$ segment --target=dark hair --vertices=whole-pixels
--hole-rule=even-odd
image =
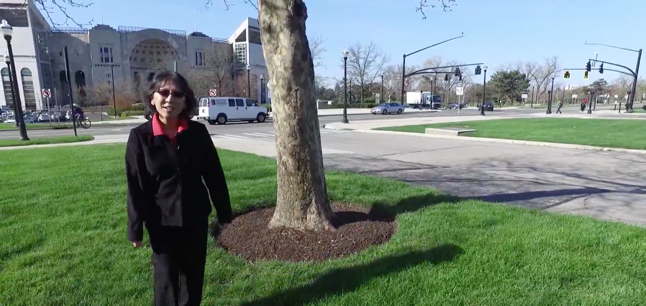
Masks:
[[[190,87],[186,79],[179,73],[166,70],[156,74],[150,84],[147,94],[147,100],[145,104],[146,105],[144,117],[150,121],[156,112],[155,106],[151,104],[154,95],[161,87],[170,82],[173,82],[185,95],[185,107],[179,115],[179,116],[187,119],[191,118],[198,105],[193,91]]]

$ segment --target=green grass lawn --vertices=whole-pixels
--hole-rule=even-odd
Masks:
[[[204,305],[576,305],[641,305],[646,299],[646,230],[636,227],[579,217],[552,214],[477,201],[461,201],[435,191],[381,178],[337,172],[327,172],[330,200],[377,206],[397,215],[398,231],[389,243],[371,248],[348,258],[320,263],[261,262],[253,264],[229,255],[210,240],[206,268]],[[0,152],[0,305],[149,305],[152,297],[151,248],[134,249],[126,239],[126,193],[123,160],[124,145],[102,145],[79,148],[67,147]],[[255,206],[269,206],[275,203],[276,164],[272,159],[220,150],[234,209],[240,212]],[[61,160],[73,161],[76,169]]]
[[[27,141],[23,141],[18,139],[0,140],[0,147],[22,146],[35,145],[51,144],[68,143],[80,142],[93,140],[95,137],[88,135],[80,135],[78,136],[61,136],[42,138],[31,138]]]
[[[72,123],[52,123],[51,125],[48,123],[35,123],[33,124],[26,124],[27,131],[28,130],[32,130],[55,129],[69,129],[73,128],[71,124]],[[0,123],[0,130],[17,130],[18,128],[12,123]]]
[[[562,143],[618,148],[637,149],[646,149],[646,121],[638,120],[558,118],[539,119],[507,119],[448,123],[379,128],[381,130],[421,133],[425,133],[425,128],[462,127],[476,129],[476,132],[463,134],[463,136],[521,140]]]

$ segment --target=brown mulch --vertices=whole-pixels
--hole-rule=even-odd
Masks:
[[[273,215],[274,208],[263,209],[250,212],[235,218],[232,223],[224,227],[217,235],[218,244],[230,253],[251,261],[266,260],[301,261],[320,261],[354,254],[371,246],[386,243],[396,231],[396,223],[393,217],[370,215],[370,208],[340,204],[332,204],[335,215],[333,222],[336,227],[336,231],[305,231],[283,228],[269,229],[268,225]]]

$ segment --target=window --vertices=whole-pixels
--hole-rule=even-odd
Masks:
[[[244,43],[238,43],[240,44],[236,44],[234,48],[235,57],[236,61],[241,63],[246,64],[247,63],[246,44]]]
[[[205,65],[204,60],[204,53],[201,51],[197,51],[195,55],[195,65],[198,66],[203,66]]]
[[[214,99],[210,99],[210,105],[215,106],[216,104],[216,100]]]
[[[106,63],[112,63],[113,61],[113,54],[112,47],[100,47],[100,50],[101,62]]]
[[[23,86],[23,90],[25,98],[25,109],[37,109],[36,100],[34,89],[33,79],[31,71],[27,68],[23,68],[21,71],[21,77]]]
[[[236,107],[236,104],[235,99],[228,99],[229,108],[230,107]]]
[[[246,105],[247,107],[251,107],[258,106],[250,99],[246,99]]]
[[[1,72],[2,78],[3,88],[4,92],[5,100],[8,106],[13,105],[13,101],[12,86],[10,81],[9,70],[6,68],[2,68]]]
[[[245,107],[245,104],[243,99],[236,99],[236,106],[241,107]]]
[[[201,99],[200,100],[199,107],[207,107],[208,105],[208,100],[207,98],[203,98]]]
[[[148,82],[152,82],[153,78],[154,80],[155,73],[151,73],[153,72],[149,73],[147,80]]]
[[[217,99],[216,102],[217,106],[226,106],[227,104],[227,100],[223,99]]]

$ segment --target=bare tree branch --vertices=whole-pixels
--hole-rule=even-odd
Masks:
[[[422,19],[426,19],[427,17],[425,13],[424,9],[429,8],[435,8],[439,5],[444,12],[451,11],[452,11],[452,7],[457,5],[456,0],[435,0],[439,3],[438,5],[434,4],[430,4],[429,5],[428,0],[420,0],[419,4],[416,8],[416,12],[420,12],[423,16]]]
[[[231,7],[235,5],[231,0],[223,0],[223,3],[225,7],[225,10],[229,10],[230,8]],[[256,9],[257,12],[258,10],[257,4],[256,4],[251,0],[243,0],[244,2],[245,3],[250,5]],[[205,7],[208,11],[213,4],[213,0],[207,0],[205,4]]]
[[[69,21],[79,27],[84,28],[85,26],[92,25],[92,20],[87,23],[79,23],[75,18],[71,17],[67,10],[70,8],[87,8],[93,5],[93,2],[85,3],[87,1],[82,0],[82,2],[74,0],[33,0],[34,4],[43,12],[44,12],[48,20],[54,27],[61,26],[69,25]],[[52,17],[54,11],[58,11],[62,13],[65,18],[65,22],[59,23],[55,22]],[[47,7],[46,4],[50,3],[55,7]],[[25,0],[24,4],[26,8],[27,1]]]
[[[318,68],[323,66],[322,59],[322,54],[327,51],[323,44],[326,40],[321,36],[317,36],[312,39],[308,39],[310,48],[311,55],[314,66],[314,68]]]

